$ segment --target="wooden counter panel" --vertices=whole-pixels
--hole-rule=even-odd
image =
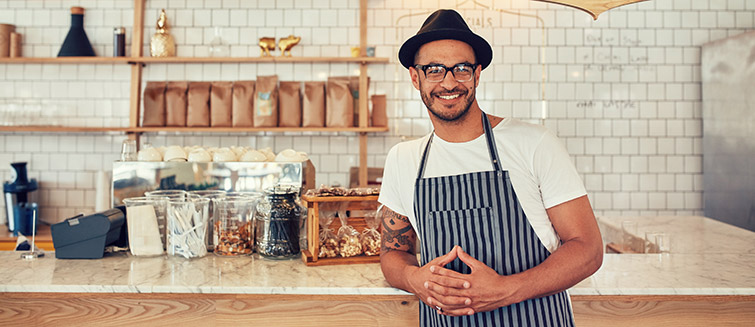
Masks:
[[[366,296],[315,296],[219,294],[177,294],[155,293],[130,294],[106,293],[0,293],[0,320],[4,326],[53,325],[66,325],[89,326],[137,324],[154,325],[195,325],[210,326],[223,324],[265,326],[418,326],[418,301],[414,297]],[[755,319],[755,296],[682,296],[572,296],[572,302],[577,326],[749,326]]]
[[[707,300],[705,296],[679,296],[679,300],[668,299],[656,301],[631,300],[631,296],[626,300],[615,300],[599,299],[597,295],[594,300],[581,300],[572,298],[576,326],[610,326],[614,327],[633,326],[743,326],[751,326],[755,318],[755,297],[748,296],[725,298],[727,297],[711,297]]]
[[[252,300],[217,300],[217,325],[266,326],[342,326],[346,327],[361,326],[411,326],[415,327],[419,325],[418,316],[418,301],[278,301]]]
[[[78,299],[72,297],[68,299],[30,299],[24,300],[0,298],[0,320],[4,326],[94,326],[140,324],[151,326],[182,325],[200,325],[213,326],[215,318],[214,313],[215,303],[211,300],[193,300],[111,299]]]
[[[91,297],[81,298],[70,296],[66,299],[56,296],[49,298],[36,297],[24,299],[14,296],[0,298],[0,320],[3,326],[23,326],[60,325],[92,326],[138,324],[153,326],[179,325],[188,326],[305,326],[418,326],[418,301],[388,300],[376,301],[372,300],[352,301],[245,299],[231,299],[226,297],[217,299],[201,299],[193,298],[192,294],[185,294],[189,299],[180,299],[176,296],[169,296],[175,299],[138,299],[107,296],[100,298]]]

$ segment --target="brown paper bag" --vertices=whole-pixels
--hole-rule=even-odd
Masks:
[[[8,24],[0,24],[0,57],[9,57],[10,55],[11,42],[10,37],[11,39],[11,33],[15,32],[15,26]]]
[[[187,114],[187,126],[192,127],[205,127],[210,126],[210,96],[211,82],[192,82],[189,84]]]
[[[285,127],[300,127],[302,119],[301,94],[300,95],[301,82],[280,82],[279,97],[279,117],[278,126]]]
[[[258,76],[256,84],[254,110],[254,127],[277,127],[278,123],[278,78],[276,74],[271,76]]]
[[[230,127],[232,124],[231,113],[232,115],[232,82],[227,82],[212,82],[211,91],[210,114],[210,125],[213,127]]]
[[[354,110],[353,97],[349,89],[349,83],[348,79],[338,78],[329,78],[327,83],[326,112],[326,127],[352,127],[353,125]]]
[[[341,79],[348,80],[349,84],[349,90],[351,93],[353,100],[354,117],[353,126],[359,126],[359,82],[360,76],[336,76],[330,78],[337,79]],[[367,80],[367,90],[369,90],[370,79],[368,75]]]
[[[143,95],[143,119],[142,126],[149,127],[165,126],[165,96],[166,82],[147,82]]]
[[[166,126],[173,126],[182,127],[186,126],[187,104],[187,100],[188,82],[182,81],[176,81],[174,82],[168,82],[167,85],[165,94],[166,112]]]
[[[325,127],[325,82],[312,81],[310,82],[304,82],[304,91],[302,109],[302,127]]]
[[[253,110],[255,89],[255,81],[238,81],[233,83],[232,119],[232,127],[253,127],[254,112]]]
[[[374,95],[371,97],[372,105],[371,122],[371,126],[382,127],[386,127],[388,124],[387,120],[386,103],[386,95]]]

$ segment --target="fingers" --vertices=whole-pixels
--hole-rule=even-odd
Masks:
[[[430,291],[431,295],[427,299],[428,302],[434,305],[439,305],[445,308],[454,309],[462,308],[471,305],[471,300],[465,297],[451,296],[444,296],[439,294],[435,294]]]
[[[463,262],[468,266],[469,266],[473,273],[481,265],[485,265],[484,264],[468,254],[460,247],[459,246],[456,252],[456,253],[459,259]]]
[[[446,315],[451,316],[459,316],[470,315],[474,314],[474,310],[468,307],[463,306],[459,306],[449,305],[439,301],[433,297],[427,299],[427,303],[431,308],[435,309],[438,314]]]
[[[465,280],[469,277],[469,275],[460,273],[453,270],[436,266],[430,266],[430,271],[433,275]],[[468,289],[469,286],[464,287]]]
[[[453,249],[446,254],[442,256],[436,258],[431,261],[430,263],[441,266],[444,266],[450,263],[457,258],[456,247],[456,245]]]
[[[435,273],[431,275],[430,280],[425,282],[426,289],[428,286],[427,284],[437,285],[437,287],[447,287],[459,289],[465,289],[470,287],[470,283],[463,277],[468,277],[468,275],[463,275],[447,269],[434,269],[437,271],[442,271],[439,273]]]
[[[469,305],[471,301],[468,296],[463,290],[458,288],[448,287],[431,282],[425,282],[424,287],[431,295],[445,304],[457,304],[459,305],[464,304]],[[450,300],[446,300],[447,297]]]
[[[475,311],[469,308],[462,308],[460,309],[445,309],[439,313],[441,314],[451,316],[458,316],[473,315]]]

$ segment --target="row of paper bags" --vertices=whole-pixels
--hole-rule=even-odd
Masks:
[[[359,77],[329,77],[327,82],[317,81],[298,82],[278,81],[277,75],[271,76],[258,76],[256,81],[241,81],[197,82],[177,81],[163,82],[157,81],[147,82],[143,95],[143,117],[142,126],[149,127],[165,126],[188,127],[347,127],[358,126],[358,89]],[[387,126],[386,102],[385,95],[372,95],[372,111],[370,115],[370,126]]]

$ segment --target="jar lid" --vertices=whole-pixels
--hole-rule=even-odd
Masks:
[[[265,190],[266,194],[271,195],[284,195],[288,194],[297,193],[299,192],[299,188],[295,186],[291,185],[276,185],[276,186],[269,188]]]

